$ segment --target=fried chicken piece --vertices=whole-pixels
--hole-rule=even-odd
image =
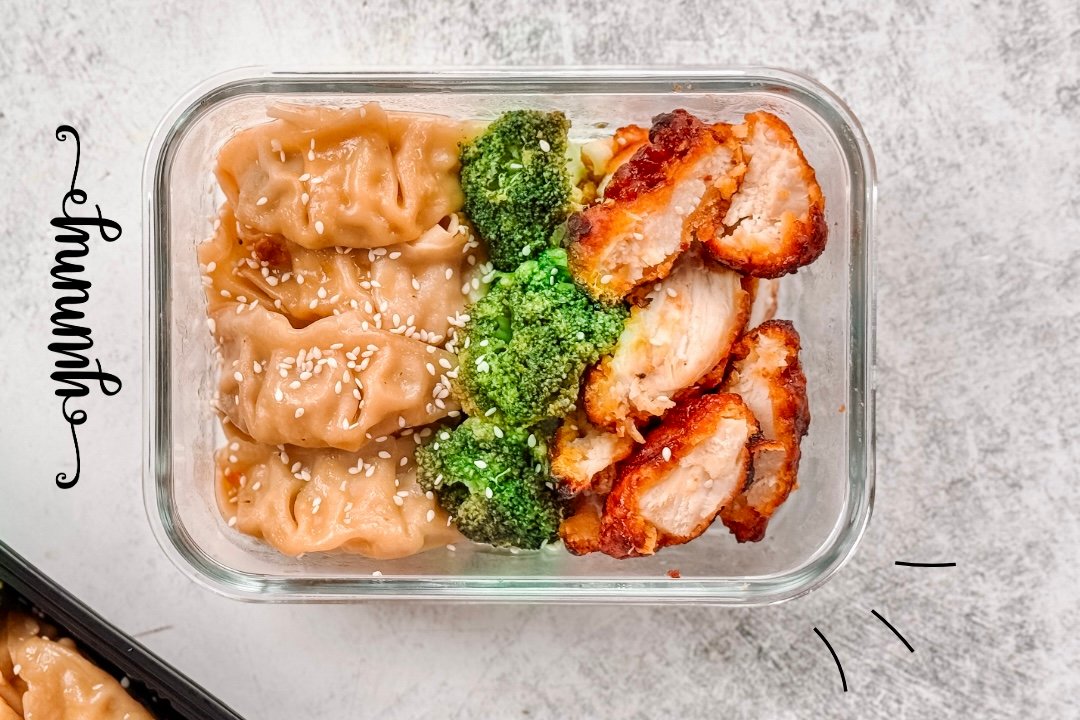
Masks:
[[[824,199],[813,169],[807,162],[790,128],[776,116],[765,112],[747,114],[744,124],[729,129],[741,143],[741,154],[747,164],[739,186],[722,215],[700,214],[691,220],[695,239],[703,243],[716,259],[738,271],[758,277],[775,278],[791,273],[817,259],[824,250],[828,238],[824,212]]]
[[[797,485],[801,438],[807,433],[810,420],[805,377],[799,361],[800,338],[790,321],[769,320],[745,335],[733,348],[731,370],[722,390],[739,394],[752,411],[760,424],[762,439],[751,447],[753,466],[752,482],[721,513],[722,520],[740,542],[758,541],[763,538],[769,519]]]
[[[600,551],[600,533],[601,521],[606,495],[587,492],[576,497],[571,501],[570,510],[567,516],[560,524],[559,534],[567,550],[576,556]]]
[[[677,398],[691,388],[697,391],[714,387],[722,381],[729,351],[744,327],[749,313],[749,296],[739,275],[691,251],[680,258],[671,275],[656,285],[644,298],[644,306],[634,307],[612,354],[606,357],[589,373],[584,392],[584,404],[590,420],[598,426],[619,435],[642,439],[637,426],[675,406]]]
[[[780,279],[748,278],[750,284],[751,306],[747,327],[752,329],[766,321],[774,318],[778,304]]]
[[[565,418],[556,431],[549,453],[551,474],[559,481],[559,492],[565,496],[575,496],[587,490],[607,494],[615,477],[615,464],[629,455],[633,446],[633,440],[600,429],[589,421],[585,412],[579,411]]]
[[[750,468],[749,442],[760,432],[757,421],[739,396],[727,393],[700,396],[687,400],[666,414],[660,425],[650,432],[645,442],[621,465],[618,480],[607,498],[600,528],[600,549],[607,554],[619,558],[653,554],[660,548],[687,542],[702,534],[725,505],[744,487]]]
[[[683,109],[657,116],[649,133],[649,142],[637,149],[633,156],[616,170],[605,187],[603,201],[569,217],[568,223],[570,270],[595,298],[613,302],[622,299],[635,287],[667,276],[676,258],[691,245],[691,229],[698,215],[718,215],[738,188],[738,176],[743,170],[741,145],[728,126],[709,127]]]
[[[648,142],[648,130],[636,125],[629,125],[616,130],[612,136],[597,138],[582,145],[581,156],[583,163],[593,179],[597,182],[600,195],[602,196],[615,171],[629,160],[639,148]]]

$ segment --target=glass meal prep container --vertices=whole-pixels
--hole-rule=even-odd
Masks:
[[[758,606],[794,598],[819,586],[850,558],[867,524],[874,494],[872,221],[876,190],[872,152],[854,115],[835,95],[806,76],[774,69],[701,69],[561,69],[307,73],[244,71],[212,79],[179,101],[160,124],[147,154],[144,181],[146,239],[144,269],[148,292],[145,311],[145,504],[158,541],[175,564],[190,577],[228,596],[259,601],[351,601],[375,598],[414,598],[431,600],[680,603]],[[216,504],[214,454],[224,438],[211,403],[217,379],[195,246],[210,237],[221,199],[213,174],[218,149],[235,131],[266,121],[266,107],[282,100],[348,107],[375,100],[388,109],[487,119],[512,108],[560,109],[572,120],[571,139],[588,139],[632,122],[647,126],[654,115],[680,107],[711,121],[739,122],[744,113],[765,108],[790,124],[816,174],[825,196],[829,243],[819,261],[782,280],[777,318],[791,319],[800,333],[813,423],[802,445],[799,487],[771,520],[765,540],[740,545],[721,523],[687,545],[665,548],[654,556],[619,561],[598,553],[576,558],[557,545],[538,551],[511,552],[465,542],[398,560],[373,560],[347,553],[316,553],[292,558],[228,527]]]

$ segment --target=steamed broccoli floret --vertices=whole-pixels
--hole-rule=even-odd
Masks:
[[[462,146],[460,178],[465,200],[465,212],[488,245],[490,258],[495,268],[502,271],[511,271],[521,262],[549,247],[552,231],[568,216],[573,188],[567,165],[567,134],[570,123],[563,113],[521,110],[504,113],[478,137]]]
[[[548,486],[551,481],[547,471],[546,446],[542,438],[527,429],[504,427],[482,418],[469,418],[456,428],[438,430],[430,441],[417,450],[418,482],[422,487],[435,493],[439,503],[453,518],[460,532],[472,540],[497,546],[535,549],[556,538],[562,515],[562,508],[556,492]]]
[[[499,274],[484,297],[471,306],[459,355],[459,370],[454,389],[468,415],[495,416],[514,426],[527,427],[546,419],[566,415],[576,403],[582,371],[613,347],[622,329],[627,313],[623,307],[610,307],[594,301],[572,281],[565,249],[549,249],[535,259],[521,264],[513,273]]]

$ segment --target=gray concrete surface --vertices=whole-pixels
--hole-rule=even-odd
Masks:
[[[0,147],[2,151],[0,238],[0,537],[251,719],[378,717],[676,718],[1080,717],[1077,545],[1080,540],[1080,289],[1080,6],[1067,0],[1023,2],[827,2],[697,3],[477,2],[138,2],[111,0],[100,3],[6,3],[0,38]],[[221,599],[189,582],[168,563],[150,535],[140,500],[140,168],[155,122],[182,92],[210,74],[245,64],[293,68],[541,63],[546,64],[769,64],[807,71],[837,91],[862,119],[879,161],[877,239],[879,403],[877,508],[863,546],[851,564],[818,593],[779,607],[742,610],[590,607],[348,606],[258,606]],[[91,420],[82,428],[85,474],[76,491],[59,492],[52,475],[71,453],[49,380],[50,226],[71,160],[51,133],[61,121],[77,125],[86,143],[82,178],[104,210],[126,228],[121,241],[93,251],[91,317],[100,359],[126,381],[120,396],[87,404]],[[813,626],[826,632],[843,661],[852,690],[846,695]],[[893,622],[916,648],[912,655],[868,613],[873,607]],[[953,570],[904,569],[896,560],[955,560]]]

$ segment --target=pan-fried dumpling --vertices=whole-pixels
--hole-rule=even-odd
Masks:
[[[69,639],[46,639],[44,629],[36,620],[22,613],[10,612],[4,620],[4,643],[0,654],[5,656],[4,680],[11,673],[9,687],[23,689],[23,694],[16,702],[0,699],[0,720],[5,718],[103,720],[151,720],[151,715],[124,690],[118,681],[79,653]]]
[[[251,441],[226,422],[227,445],[218,452],[219,501],[228,523],[243,533],[262,538],[281,552],[291,555],[319,551],[341,550],[379,559],[398,558],[461,539],[433,498],[416,483],[413,455],[418,442],[431,431],[425,427],[421,432],[374,438],[361,452],[305,449],[287,445],[280,448]]]
[[[218,159],[217,178],[242,227],[257,233],[282,237],[311,249],[335,246],[373,248],[409,242],[462,206],[463,198],[458,179],[460,144],[478,131],[480,125],[435,115],[384,111],[377,103],[368,103],[351,109],[278,104],[267,111],[273,121],[240,131],[223,146]]]
[[[458,404],[450,398],[450,379],[456,371],[456,355],[392,331],[364,328],[363,316],[349,312],[319,320],[301,329],[292,328],[285,316],[263,308],[233,303],[218,308],[211,316],[218,341],[222,372],[219,387],[219,409],[232,423],[255,440],[273,445],[287,443],[307,447],[333,447],[355,452],[373,437],[428,424],[446,416],[456,416]]]
[[[255,303],[284,313],[294,327],[302,327],[318,319],[345,312],[361,313],[371,328],[391,330],[398,327],[405,336],[443,346],[454,323],[459,323],[465,306],[490,269],[470,228],[455,215],[432,227],[412,243],[368,250],[344,248],[307,249],[282,237],[240,231],[231,210],[226,206],[214,237],[198,247],[209,306],[213,309],[232,302]]]

